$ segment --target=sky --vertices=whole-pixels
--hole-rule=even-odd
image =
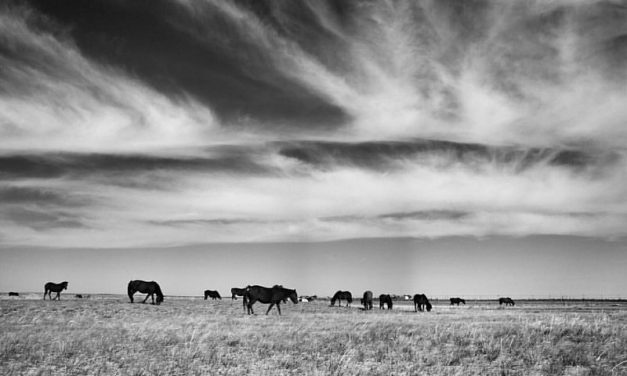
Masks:
[[[117,292],[130,279],[169,281],[166,293],[195,294],[199,287],[281,283],[313,294],[330,295],[338,289],[421,292],[436,294],[543,296],[627,296],[627,223],[627,1],[566,0],[380,1],[200,1],[45,0],[39,1],[3,1],[0,5],[0,269],[0,290],[36,291],[48,280],[68,280],[75,291]]]

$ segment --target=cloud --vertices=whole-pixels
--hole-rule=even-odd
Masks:
[[[625,149],[627,29],[627,12],[620,2],[537,1],[517,3],[503,1],[311,2],[158,1],[149,3],[58,1],[9,2],[0,6],[0,218],[0,237],[5,244],[120,246],[253,241],[314,241],[366,237],[415,237],[566,234],[606,237],[625,237],[627,205]]]

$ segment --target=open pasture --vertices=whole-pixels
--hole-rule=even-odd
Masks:
[[[28,299],[0,299],[0,372],[5,375],[233,375],[260,374],[297,375],[391,375],[414,374],[447,375],[627,375],[627,304],[618,302],[522,302],[513,308],[501,309],[493,302],[468,302],[467,306],[451,307],[445,301],[436,302],[431,313],[413,313],[413,306],[397,301],[393,311],[375,309],[364,313],[356,303],[350,308],[329,307],[328,301],[283,305],[283,317],[274,310],[268,316],[264,315],[267,305],[255,304],[255,316],[244,315],[240,300],[205,301],[200,298],[167,297],[163,305],[129,304],[126,296],[92,296],[88,299],[65,299],[57,302]]]

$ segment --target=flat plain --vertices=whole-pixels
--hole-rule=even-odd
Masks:
[[[90,296],[86,299],[74,299],[66,295],[60,302],[21,297],[0,299],[0,371],[2,375],[387,375],[627,375],[627,302],[522,302],[513,307],[502,308],[495,302],[470,302],[459,307],[436,301],[432,312],[413,312],[413,306],[399,301],[392,311],[375,309],[364,312],[356,303],[351,307],[329,307],[328,300],[282,305],[282,317],[274,309],[266,316],[266,305],[255,303],[256,315],[246,315],[242,309],[241,300],[206,300],[188,297],[167,297],[162,305],[130,304],[124,296]]]

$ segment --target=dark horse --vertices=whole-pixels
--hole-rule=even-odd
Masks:
[[[45,286],[44,301],[47,294],[52,301],[54,299],[52,298],[50,293],[55,292],[57,297],[53,298],[59,300],[60,300],[60,295],[61,291],[67,289],[68,283],[69,282],[65,281],[58,284],[51,282],[46,283]]]
[[[387,305],[387,309],[390,310],[393,308],[393,303],[392,298],[390,295],[386,294],[383,294],[379,296],[380,309],[384,309],[384,305]]]
[[[141,303],[145,303],[150,296],[152,299],[152,304],[155,304],[154,294],[157,296],[156,303],[158,306],[164,300],[164,296],[157,282],[153,281],[149,282],[140,280],[133,280],[128,283],[128,295],[131,303],[135,302],[134,301],[133,296],[136,292],[145,293],[147,294],[146,298]]]
[[[266,313],[266,316],[275,304],[280,315],[281,315],[280,304],[283,300],[284,303],[289,298],[294,304],[298,304],[298,298],[296,290],[284,288],[276,285],[270,288],[257,285],[252,286],[247,286],[244,298],[247,304],[248,314],[255,314],[252,307],[254,303],[258,301],[265,304],[270,304],[270,305]]]
[[[361,300],[362,305],[363,305],[365,310],[372,310],[373,306],[373,295],[372,291],[368,290],[364,292],[363,297]]]
[[[19,293],[15,292],[9,292],[8,295],[11,296],[19,296]]]
[[[507,297],[502,297],[500,298],[499,299],[499,305],[505,304],[507,306],[509,305],[514,306],[515,304],[515,303],[511,298]]]
[[[243,297],[246,291],[246,288],[237,288],[233,287],[235,288],[231,288],[232,300],[237,300],[237,296],[241,296]]]
[[[221,301],[221,297],[218,291],[214,290],[205,290],[204,293],[204,298],[206,301],[209,296],[210,298],[211,296],[212,300],[220,299]]]
[[[334,295],[331,300],[330,306],[334,306],[335,302],[338,301],[338,306],[341,306],[341,300],[346,300],[347,302],[347,308],[352,302],[352,294],[348,291],[344,291],[338,290]]]
[[[421,311],[421,312],[426,308],[427,311],[430,312],[432,308],[432,306],[425,294],[418,294],[414,295],[413,300],[415,308],[415,312]]]
[[[462,298],[457,297],[453,298],[450,298],[450,305],[458,305],[461,303],[465,305],[465,300]]]

